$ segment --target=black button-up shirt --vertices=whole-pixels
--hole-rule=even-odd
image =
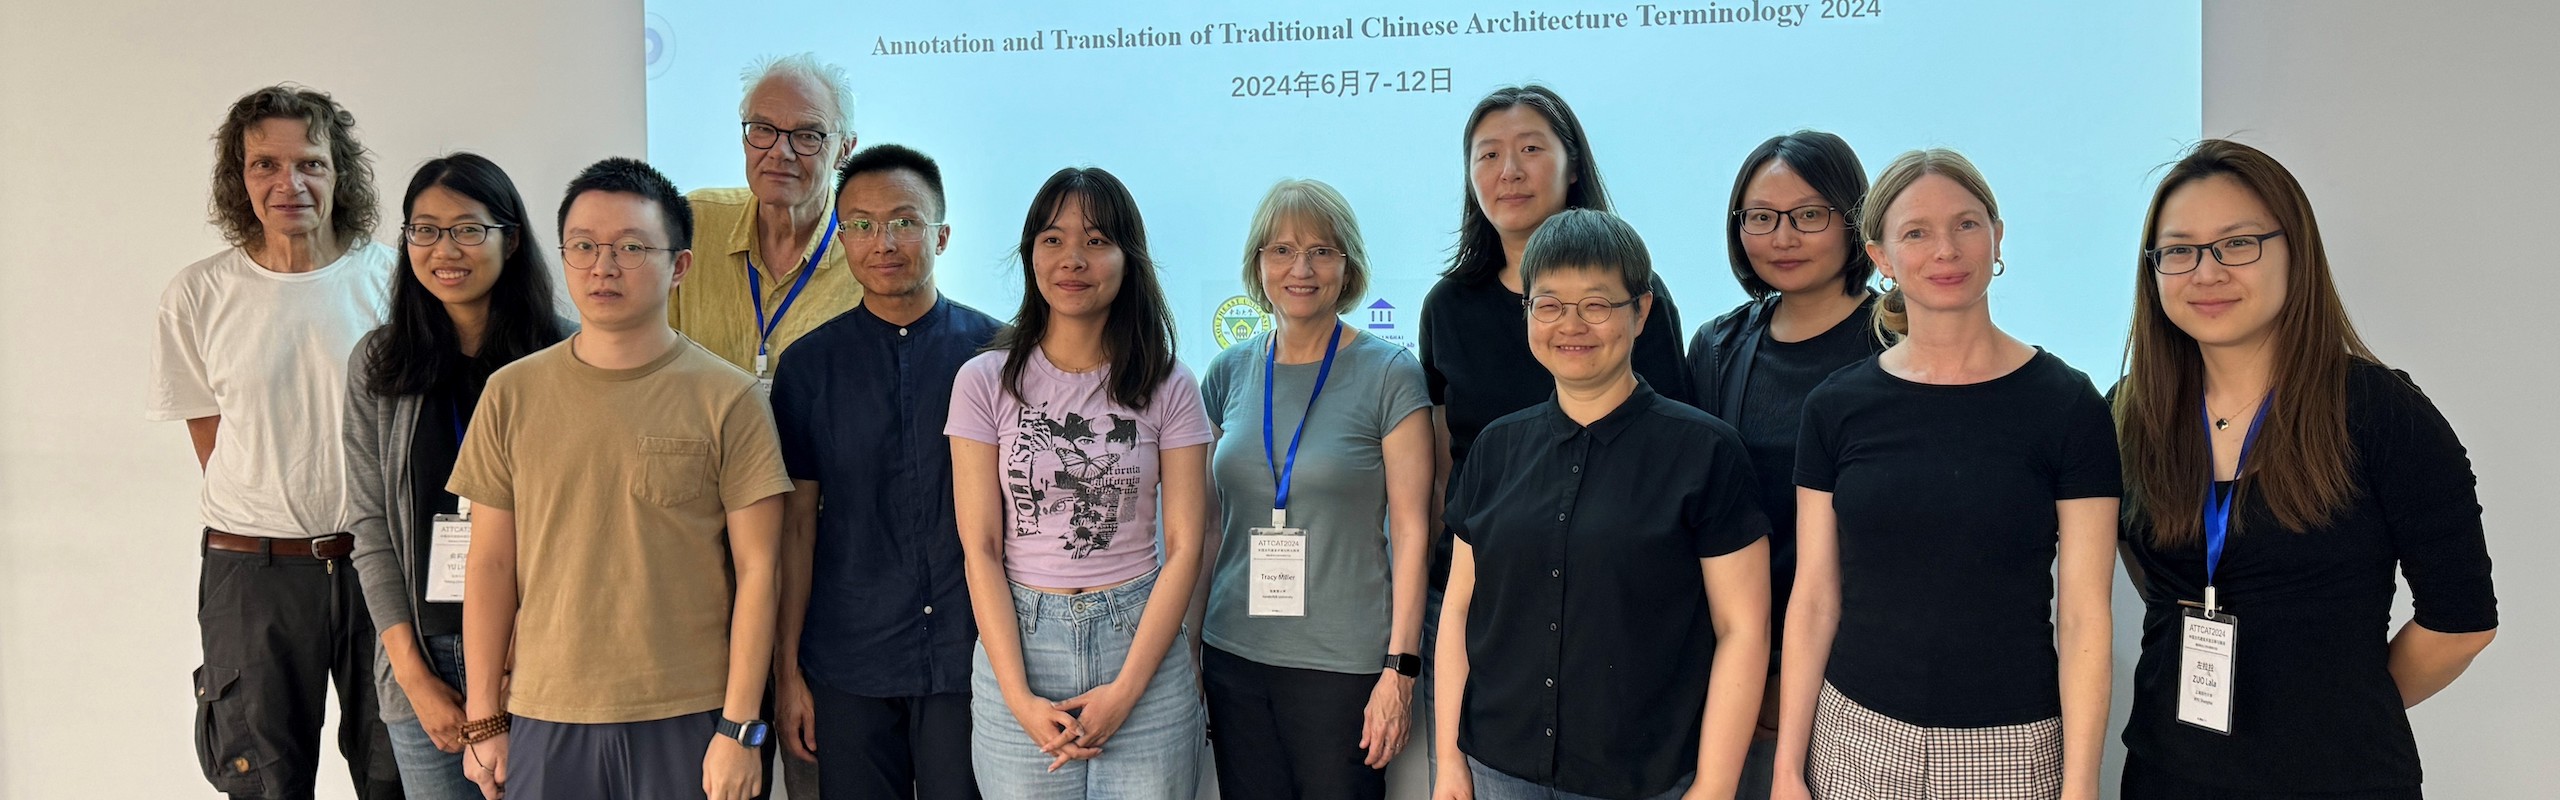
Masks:
[[[1484,430],[1446,510],[1446,527],[1474,549],[1475,587],[1465,631],[1469,664],[1459,732],[1460,749],[1491,768],[1564,791],[1609,798],[1660,795],[1694,770],[1715,639],[1699,560],[1734,552],[1767,535],[1767,522],[1752,497],[1753,473],[1733,428],[1694,407],[1660,396],[1643,383],[1622,405],[1587,428],[1573,421],[1553,399],[1496,421]]]
[[[837,691],[866,697],[909,697],[967,691],[975,632],[956,527],[949,447],[943,432],[956,372],[991,340],[1001,325],[985,314],[945,299],[908,326],[890,325],[860,305],[813,330],[786,350],[775,376],[772,401],[786,465],[793,480],[817,482],[820,494],[810,600],[800,644],[800,663],[808,679]]]

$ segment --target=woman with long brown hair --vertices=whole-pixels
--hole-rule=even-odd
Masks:
[[[2314,215],[2302,187],[2283,166],[2258,149],[2225,140],[2205,140],[2168,170],[2147,213],[2125,377],[2113,395],[2126,488],[2122,542],[2126,566],[2147,602],[2123,783],[2125,798],[2420,798],[2419,758],[2404,710],[2448,686],[2495,634],[2495,600],[2473,472],[2451,425],[2405,374],[2383,366],[2361,341],[2337,296]],[[2375,636],[2392,614],[2395,568],[2406,576],[2415,600],[2416,617],[2387,642]]]

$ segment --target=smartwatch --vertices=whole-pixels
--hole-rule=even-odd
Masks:
[[[1400,675],[1410,678],[1416,677],[1421,673],[1423,662],[1419,655],[1391,653],[1384,657],[1383,668],[1392,669]]]
[[[769,724],[759,720],[751,720],[744,722],[735,722],[722,717],[715,727],[715,732],[719,735],[737,740],[742,746],[752,749],[760,748],[766,743],[769,733]]]

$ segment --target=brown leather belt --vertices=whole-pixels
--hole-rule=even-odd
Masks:
[[[246,536],[205,528],[204,533],[204,549],[228,552],[296,558],[307,558],[324,561],[343,559],[351,554],[353,547],[352,534],[338,533],[307,539]]]

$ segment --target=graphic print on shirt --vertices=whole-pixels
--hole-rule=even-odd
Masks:
[[[1059,547],[1079,559],[1107,549],[1118,534],[1126,503],[1137,494],[1138,467],[1121,463],[1138,442],[1138,420],[1109,413],[1094,419],[1072,412],[1054,418],[1042,407],[1023,406],[1016,412],[1018,436],[1004,467],[1005,487],[1016,539],[1042,534],[1043,520],[1065,514],[1068,532],[1060,535]]]

